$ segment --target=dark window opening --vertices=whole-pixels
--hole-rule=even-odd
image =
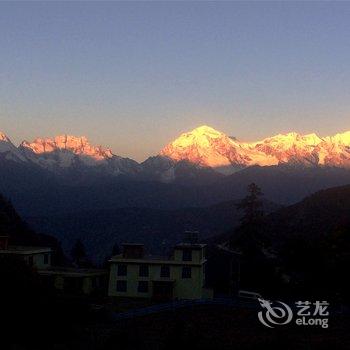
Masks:
[[[191,278],[191,267],[183,267],[182,270],[182,277],[183,279],[190,278]]]
[[[192,261],[192,250],[190,249],[184,249],[183,252],[183,261]]]
[[[48,264],[49,262],[49,254],[44,254],[44,264]]]
[[[139,276],[142,277],[148,277],[149,275],[149,266],[147,265],[140,265],[139,268]]]
[[[100,278],[98,277],[94,277],[96,278],[92,278],[92,287],[95,288],[99,288],[100,284]]]
[[[170,267],[167,265],[163,265],[162,267],[161,265],[160,277],[169,278],[170,276]]]
[[[127,290],[127,281],[122,280],[118,280],[116,284],[116,290],[119,292],[126,292]]]

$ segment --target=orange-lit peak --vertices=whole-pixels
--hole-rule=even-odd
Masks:
[[[313,133],[304,135],[296,132],[291,132],[277,135],[255,142],[248,143],[234,140],[223,133],[212,128],[206,125],[203,125],[189,132],[183,134],[173,142],[169,144],[161,151],[161,155],[164,155],[176,161],[183,160],[187,160],[194,163],[207,166],[216,167],[231,165],[239,167],[253,165],[274,165],[282,163],[297,162],[304,164],[324,165],[340,164],[345,165],[350,164],[350,159],[348,149],[350,142],[350,131],[330,137],[320,138],[317,134]]]
[[[88,140],[85,136],[64,135],[60,135],[53,138],[37,138],[31,143],[25,141],[22,143],[22,147],[32,150],[35,154],[49,153],[60,150],[66,150],[78,155],[87,156],[99,160],[112,157],[113,155],[110,149],[104,149],[100,146],[94,146],[90,144]]]
[[[223,133],[211,127],[206,125],[202,125],[194,129],[188,133],[186,134],[192,134],[200,136],[201,135],[206,135],[214,137],[223,135]]]
[[[201,147],[208,147],[211,139],[225,138],[227,137],[223,132],[218,131],[213,128],[206,125],[201,126],[196,128],[189,132],[184,133],[179,136],[175,141],[171,143],[174,147],[180,147],[182,148],[190,146],[194,144]]]
[[[10,142],[8,141],[10,141],[6,134],[4,134],[4,133],[0,131],[0,141]]]
[[[341,144],[346,146],[350,146],[350,131],[348,131],[346,132],[337,134],[333,136],[325,138],[329,141],[335,143]]]
[[[278,143],[286,145],[296,145],[301,144],[312,145],[316,145],[323,141],[322,140],[319,136],[314,133],[303,135],[296,132],[288,132],[290,133],[280,134],[276,135],[265,139],[256,143]]]

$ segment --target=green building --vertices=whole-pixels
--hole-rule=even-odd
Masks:
[[[44,283],[53,287],[64,294],[77,295],[88,295],[97,292],[104,294],[106,293],[107,287],[108,272],[104,270],[88,268],[78,268],[70,267],[52,266],[51,260],[52,252],[51,248],[45,247],[20,246],[16,245],[9,245],[9,236],[0,236],[0,254],[15,256],[24,261],[36,271]]]
[[[144,246],[141,244],[123,244],[123,253],[113,257],[110,261],[109,296],[116,297],[143,298],[151,298],[160,300],[181,299],[191,299],[212,298],[213,293],[211,289],[206,288],[205,273],[206,258],[205,257],[205,245],[194,243],[183,243],[175,246],[170,257],[145,256],[144,251]]]
[[[8,241],[10,237],[6,236],[0,236],[0,254],[7,255],[12,255],[24,260],[28,265],[38,270],[50,268],[51,264],[51,252],[52,254],[51,248],[45,247],[22,246],[16,245],[9,245]]]
[[[105,295],[107,290],[107,278],[108,274],[106,270],[87,268],[56,267],[55,267],[43,270],[39,270],[38,272],[42,279],[49,285],[53,286],[54,288],[62,293],[72,295],[89,295],[95,293]]]

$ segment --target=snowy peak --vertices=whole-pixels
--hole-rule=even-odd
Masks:
[[[319,153],[322,164],[339,167],[350,167],[350,131],[342,133],[340,133],[333,136],[326,137],[321,145],[320,151]]]
[[[313,145],[315,146],[319,144],[323,141],[319,136],[314,133],[310,133],[312,134],[303,135],[302,138],[302,140],[309,145]]]
[[[238,141],[229,137],[223,133],[208,126],[202,126],[187,133],[183,133],[182,135],[163,149],[160,154],[176,161],[187,160],[196,164],[215,168],[218,170],[224,166],[226,173],[233,172],[247,166],[258,165],[262,166],[284,164],[297,164],[305,166],[313,166],[326,165],[346,167],[350,166],[350,131],[330,137],[322,138],[314,133],[304,135],[294,132],[284,134],[280,134],[255,142],[248,143]]]
[[[236,149],[238,146],[236,142],[223,133],[205,125],[203,125],[189,132],[181,134],[176,140],[166,146],[160,153],[160,155],[168,157],[176,161],[185,160],[202,166],[219,168],[234,165],[239,167],[245,164],[246,161],[242,155]]]
[[[283,134],[279,134],[269,138],[267,138],[260,142],[267,143],[273,143],[278,144],[285,148],[287,147],[296,146],[301,145],[299,146],[307,145],[314,146],[322,142],[322,139],[317,136],[316,134],[312,133],[313,134],[302,135],[298,133],[294,132],[290,132],[290,133]]]
[[[332,144],[334,144],[346,146],[350,146],[350,131],[348,131],[346,132],[337,134],[333,136],[327,137],[324,139],[328,142]]]
[[[10,139],[7,137],[7,135],[0,131],[0,141],[4,142],[8,142],[11,143]]]
[[[311,134],[303,135],[293,132],[285,134],[279,134],[274,136],[252,144],[248,147],[257,151],[262,152],[265,156],[274,157],[276,160],[275,164],[283,164],[288,163],[308,165],[316,165],[320,162],[317,153],[317,146],[323,141],[315,134]],[[263,160],[262,162],[257,162],[258,165],[265,165]]]
[[[213,138],[219,138],[223,136],[225,136],[225,134],[219,131],[218,131],[211,127],[206,125],[201,125],[203,126],[198,127],[187,133],[182,134],[182,136],[187,135],[191,135],[199,139],[206,137]]]
[[[24,162],[26,159],[17,148],[18,147],[14,146],[10,139],[2,132],[0,132],[0,156],[5,159],[8,160]]]
[[[183,149],[194,144],[200,147],[209,147],[211,140],[220,139],[226,138],[226,135],[210,127],[205,125],[203,125],[189,132],[184,133],[180,135],[180,137],[170,144],[174,147],[183,148]]]
[[[136,174],[139,170],[139,164],[131,159],[121,157],[114,155],[110,149],[92,145],[85,136],[78,137],[71,135],[60,135],[53,138],[38,138],[31,142],[23,141],[19,148],[28,160],[40,166],[52,171],[57,172],[74,167],[74,169],[82,169],[93,168],[107,175]]]
[[[34,154],[38,155],[60,151],[67,151],[80,156],[86,156],[98,161],[113,157],[112,151],[108,149],[104,149],[100,146],[93,146],[89,143],[88,139],[84,136],[80,137],[69,135],[61,135],[53,138],[37,138],[31,143],[24,141],[21,145],[22,148],[32,151]]]
[[[109,175],[130,175],[150,178],[154,175],[162,181],[173,181],[181,169],[181,177],[186,172],[195,178],[203,170],[211,172],[216,171],[225,174],[229,174],[253,165],[266,166],[284,164],[296,166],[329,166],[350,168],[350,131],[323,138],[314,133],[304,135],[296,132],[275,135],[256,142],[242,142],[205,124],[188,132],[183,133],[177,138],[162,149],[157,157],[152,157],[140,164],[130,159],[114,155],[110,149],[92,145],[85,136],[61,135],[51,138],[37,138],[31,142],[24,141],[18,148],[12,144],[10,140],[5,134],[0,132],[0,159],[33,163],[54,172],[74,171],[79,170],[98,172]]]

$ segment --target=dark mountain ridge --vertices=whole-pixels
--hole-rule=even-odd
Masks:
[[[200,232],[201,240],[217,235],[238,224],[241,215],[236,208],[236,201],[229,201],[208,207],[198,208],[185,208],[174,210],[169,210],[149,208],[118,208],[110,210],[103,210],[85,211],[62,216],[58,215],[46,217],[27,217],[26,219],[33,228],[43,230],[53,235],[61,241],[65,250],[69,251],[75,240],[79,238],[83,240],[91,256],[101,261],[110,253],[115,243],[132,242],[144,243],[149,251],[157,254],[166,252],[170,247],[182,239],[185,230],[195,230]],[[276,210],[278,206],[270,202],[265,202],[264,206],[267,213]]]
[[[44,234],[39,234],[29,227],[25,221],[23,221],[14,208],[11,203],[7,200],[0,194],[0,235],[7,236],[9,237],[9,244],[14,245],[41,246],[48,246],[54,248],[56,251],[60,249],[58,241],[54,237]]]
[[[224,235],[216,238],[215,243],[229,241],[231,248],[242,252],[242,277],[241,281],[245,288],[251,288],[274,295],[280,294],[310,297],[317,297],[336,300],[342,298],[345,302],[349,292],[349,286],[345,278],[350,261],[350,185],[318,191],[300,202],[290,206],[282,208],[266,216],[257,222],[247,223]]]
[[[249,167],[229,176],[213,177],[209,168],[204,176],[203,169],[198,169],[194,172],[189,172],[186,164],[179,165],[179,172],[178,181],[167,183],[151,180],[152,176],[142,180],[124,175],[114,176],[102,175],[97,172],[86,172],[81,168],[72,168],[59,176],[49,171],[37,166],[23,162],[16,162],[0,158],[0,191],[11,200],[21,215],[32,216],[64,215],[74,212],[94,210],[112,210],[116,208],[135,207],[166,209],[170,210],[191,207],[201,207],[213,205],[224,201],[235,200],[244,197],[247,184],[254,182],[263,189],[266,199],[276,203],[287,205],[297,202],[306,196],[325,188],[350,184],[350,170],[332,167],[305,167],[285,165],[264,167],[256,166]],[[200,181],[202,174],[206,180]],[[189,173],[194,176],[186,177]]]
[[[350,226],[350,185],[322,190],[310,195],[300,202],[290,206],[280,209],[265,218],[264,232],[271,237],[281,237],[302,236],[311,239],[319,239],[328,237],[338,229],[342,227]]]

